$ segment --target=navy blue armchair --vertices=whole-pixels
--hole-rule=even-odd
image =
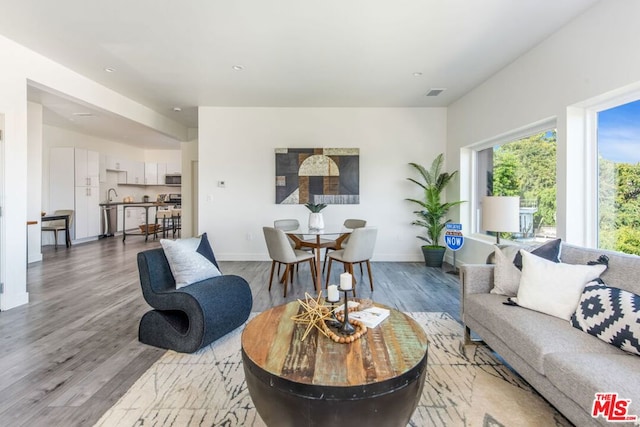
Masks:
[[[204,280],[176,290],[175,281],[162,248],[140,252],[137,257],[142,293],[148,304],[155,309],[144,314],[139,324],[139,341],[154,346],[186,353],[191,353],[207,345],[243,324],[248,319],[252,306],[252,295],[249,285],[243,278],[233,275],[224,275]],[[214,257],[213,262],[218,266]]]

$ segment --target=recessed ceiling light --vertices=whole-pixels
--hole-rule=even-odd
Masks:
[[[243,71],[244,69],[245,68],[241,65],[233,65],[232,68],[234,71]]]
[[[423,73],[421,72],[415,72],[414,71],[413,76],[417,77],[422,76]]]
[[[432,97],[440,95],[442,92],[446,90],[446,88],[432,88],[426,93],[425,97],[426,96]]]
[[[177,106],[175,107],[173,107],[173,111],[176,112],[181,112],[182,110],[182,108]]]
[[[108,67],[104,68],[104,70],[105,72],[112,73],[116,71],[115,69],[110,67]]]

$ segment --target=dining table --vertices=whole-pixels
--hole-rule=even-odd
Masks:
[[[316,260],[315,265],[315,274],[316,272],[315,283],[316,293],[320,293],[322,280],[321,257],[321,249],[330,246],[336,250],[341,249],[341,244],[349,235],[354,230],[346,228],[342,225],[337,226],[325,226],[325,228],[320,229],[305,227],[301,227],[297,229],[285,231],[286,235],[294,241],[296,249],[306,248],[310,248],[314,251]]]
[[[65,220],[65,244],[68,249],[71,245],[71,241],[69,225],[70,223],[70,214],[54,214],[52,215],[45,215],[40,218],[42,223],[49,221],[60,220]]]

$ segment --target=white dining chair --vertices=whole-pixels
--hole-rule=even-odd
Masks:
[[[282,279],[284,286],[284,298],[287,294],[287,288],[289,280],[293,281],[293,272],[295,266],[302,262],[309,262],[312,281],[315,289],[315,259],[312,253],[292,248],[287,236],[282,230],[272,227],[263,227],[263,231],[269,254],[272,261],[269,284],[269,291],[271,290],[274,271],[276,263],[285,265],[285,270]]]
[[[353,277],[353,296],[356,297],[356,281],[353,269],[354,264],[366,263],[369,277],[371,292],[374,288],[370,260],[373,255],[377,233],[377,227],[365,227],[356,229],[350,234],[349,243],[345,249],[341,249],[328,253],[329,262],[327,272],[326,287],[328,287],[332,262],[337,261],[343,263],[345,271],[350,273]]]
[[[323,265],[323,274],[325,270],[327,262],[328,254],[330,250],[333,251],[346,248],[347,244],[349,240],[349,235],[341,241],[339,245],[338,242],[339,238],[330,245],[325,247],[325,253]],[[366,226],[367,221],[360,219],[346,219],[342,225],[347,229],[353,230],[358,228],[362,228]],[[362,275],[362,265],[360,265],[361,271]]]

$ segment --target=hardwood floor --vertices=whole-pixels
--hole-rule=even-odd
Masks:
[[[64,248],[44,248],[44,262],[31,264],[27,271],[30,304],[0,313],[0,426],[91,426],[116,402],[141,374],[163,354],[163,350],[140,344],[137,340],[137,328],[140,317],[149,309],[141,294],[138,278],[136,259],[137,252],[159,246],[158,240],[145,243],[141,238],[129,238],[125,245],[118,237]],[[459,320],[459,285],[457,277],[418,263],[372,262],[375,292],[369,290],[368,278],[363,279],[356,273],[358,297],[372,299],[403,311],[446,311]],[[270,293],[267,289],[271,262],[220,262],[222,273],[241,275],[251,284],[254,300],[253,311],[261,311],[269,307],[304,297],[305,292],[314,293],[308,267],[301,267],[289,289],[287,299],[282,298],[282,286],[275,282]],[[341,266],[334,264],[331,283],[338,283]]]

